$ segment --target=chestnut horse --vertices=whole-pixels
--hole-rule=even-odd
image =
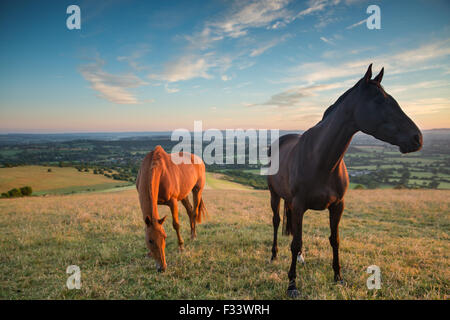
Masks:
[[[161,146],[156,146],[156,148],[145,157],[143,161],[137,177],[136,185],[139,195],[139,199],[144,221],[146,225],[145,238],[146,244],[149,250],[148,257],[152,256],[155,259],[158,272],[164,271],[167,267],[165,257],[165,244],[166,234],[163,227],[166,216],[159,218],[157,206],[159,204],[170,206],[173,220],[172,224],[177,234],[179,247],[180,251],[183,250],[183,240],[180,234],[178,214],[178,201],[181,201],[185,208],[190,219],[191,235],[191,240],[196,237],[195,223],[201,223],[201,216],[207,214],[202,198],[202,193],[205,183],[205,166],[202,160],[195,155],[181,152],[176,155],[188,161],[176,165],[172,160],[171,155],[167,154]],[[191,206],[188,197],[191,190],[193,194],[194,207]]]
[[[279,157],[279,170],[276,174],[268,176],[268,186],[270,191],[274,233],[272,251],[272,261],[277,255],[277,233],[280,221],[279,209],[280,199],[284,198],[285,216],[285,233],[294,235],[291,244],[291,265],[288,273],[289,281],[287,292],[289,297],[297,297],[299,293],[296,286],[296,260],[302,261],[302,225],[304,213],[307,209],[320,210],[328,209],[331,234],[329,238],[333,254],[334,281],[342,282],[339,260],[339,238],[338,227],[344,208],[344,195],[349,183],[347,170],[343,158],[353,136],[356,132],[361,131],[378,139],[398,146],[402,153],[418,151],[422,146],[422,134],[416,125],[402,110],[394,98],[385,92],[381,84],[384,68],[372,81],[372,63],[363,78],[347,91],[331,106],[326,110],[321,121],[301,135],[297,134],[284,135],[279,140],[279,155],[271,154]]]

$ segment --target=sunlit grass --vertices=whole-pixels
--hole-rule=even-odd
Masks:
[[[114,180],[103,175],[90,172],[79,172],[76,168],[68,167],[26,166],[20,166],[9,168],[0,168],[0,192],[6,192],[14,188],[19,188],[25,186],[31,186],[33,190],[33,194],[39,195],[49,193],[54,194],[71,193],[90,190],[89,191],[113,188],[117,185],[125,185],[130,183],[128,182]],[[51,168],[51,172],[47,171]]]
[[[188,218],[184,210],[180,211],[181,228],[185,243],[185,252],[178,254],[176,236],[169,219],[165,226],[168,235],[166,252],[168,268],[164,274],[158,274],[152,261],[146,258],[142,218],[135,189],[121,192],[0,200],[0,232],[2,239],[0,250],[0,298],[5,299],[201,299],[286,299],[287,273],[290,262],[289,238],[280,234],[278,262],[270,263],[272,231],[268,191],[205,190],[204,197],[210,217],[198,227],[198,238],[193,242],[189,240]],[[341,262],[347,286],[340,286],[333,283],[327,212],[308,211],[304,219],[304,251],[306,264],[297,268],[298,284],[302,299],[448,299],[450,274],[449,269],[450,191],[430,190],[350,190],[346,198],[347,207],[341,223]],[[82,290],[67,290],[65,269],[72,263],[81,267]],[[367,267],[372,264],[379,265],[382,273],[382,289],[377,291],[366,289]],[[171,214],[167,208],[160,206],[160,215]]]

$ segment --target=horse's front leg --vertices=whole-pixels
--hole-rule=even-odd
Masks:
[[[291,213],[292,217],[291,218],[292,227],[293,239],[291,243],[291,264],[290,269],[288,274],[289,280],[289,285],[287,291],[288,296],[292,298],[298,297],[299,292],[296,286],[296,267],[297,259],[298,255],[301,250],[302,246],[302,231],[303,215],[306,210],[305,205],[303,201],[298,199],[294,199],[293,204],[293,209]]]
[[[273,213],[273,237],[272,254],[271,261],[275,260],[277,257],[278,250],[277,241],[277,237],[278,229],[280,222],[280,217],[279,213],[280,205],[280,198],[276,193],[271,190],[270,189],[271,201],[271,206]]]
[[[329,238],[330,243],[332,247],[333,253],[333,262],[332,264],[334,272],[334,279],[336,282],[343,283],[342,277],[340,273],[339,254],[339,231],[338,227],[344,208],[344,201],[342,200],[329,206],[329,214],[330,228],[331,234]]]
[[[195,236],[195,215],[194,210],[190,202],[188,197],[186,197],[186,198],[182,200],[182,203],[186,209],[188,215],[190,220],[191,235],[191,239],[193,239]]]
[[[170,207],[172,215],[172,224],[177,234],[178,242],[180,251],[183,251],[183,246],[184,242],[181,236],[180,231],[179,221],[178,212],[178,201],[175,199],[171,199],[169,202],[168,206]]]

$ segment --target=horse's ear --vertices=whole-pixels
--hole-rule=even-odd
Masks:
[[[148,215],[147,217],[146,215],[145,219],[145,223],[148,227],[151,223],[151,221]]]
[[[374,79],[374,81],[379,82],[377,83],[381,83],[384,73],[384,67],[383,67],[380,72]]]
[[[372,75],[372,63],[371,63],[368,68],[365,75],[364,74],[364,79],[367,84],[371,79]]]
[[[167,217],[167,215],[162,218],[158,220],[159,224],[161,224],[162,225]]]

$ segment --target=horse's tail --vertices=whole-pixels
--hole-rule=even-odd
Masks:
[[[284,210],[283,223],[283,227],[282,229],[283,235],[291,235],[292,233],[292,211],[289,207],[285,200],[284,205]]]
[[[196,221],[197,223],[201,223],[202,221],[202,216],[205,217],[209,216],[205,206],[202,198],[200,199],[199,210],[198,215],[196,217]]]

